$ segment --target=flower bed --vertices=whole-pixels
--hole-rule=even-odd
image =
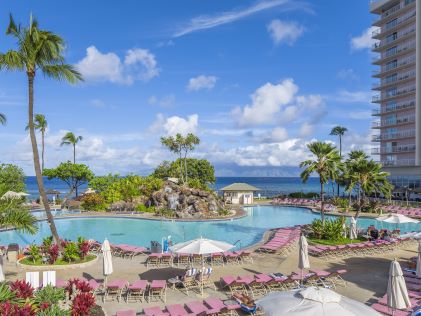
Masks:
[[[55,266],[72,265],[86,263],[94,260],[98,257],[95,255],[87,255],[85,258],[76,260],[71,262],[65,261],[64,259],[60,258],[56,260],[53,264],[46,264],[42,259],[38,259],[35,261],[28,257],[26,257],[20,260],[19,263],[23,265],[36,266],[46,266],[51,267]]]

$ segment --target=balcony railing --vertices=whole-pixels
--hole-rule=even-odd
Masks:
[[[372,84],[372,89],[376,89],[397,83],[401,82],[399,81],[404,81],[410,79],[415,78],[416,74],[416,71],[409,71],[401,74],[399,74],[395,77],[391,79],[384,79],[379,82],[375,83]]]
[[[373,31],[372,33],[372,37],[375,37],[392,29],[402,24],[416,16],[416,12],[415,10],[407,14],[396,20],[396,23],[392,24],[386,24],[384,28],[379,28]]]
[[[415,159],[398,159],[396,160],[382,160],[381,163],[384,166],[410,166],[415,165]]]
[[[414,55],[404,59],[398,60],[398,61],[396,65],[389,65],[385,66],[380,69],[376,69],[372,71],[372,76],[376,76],[383,75],[389,72],[398,70],[399,68],[404,67],[407,65],[409,65],[416,62],[416,56]]]
[[[412,123],[416,122],[415,121],[415,116],[406,116],[402,117],[399,117],[395,119],[391,120],[381,120],[373,121],[372,124],[372,128],[378,128],[391,126],[398,125],[402,125]]]
[[[385,95],[387,94],[379,95],[375,95],[372,97],[372,101],[373,103],[377,102],[381,102],[386,100],[395,98],[400,96],[403,95],[417,91],[415,86],[408,86],[395,90],[397,91],[392,94]]]
[[[398,45],[396,50],[389,52],[388,52],[383,55],[377,56],[379,57],[374,57],[372,60],[373,63],[377,63],[385,59],[387,59],[395,56],[403,52],[408,50],[415,49],[416,47],[416,42],[414,41],[409,42],[411,43],[407,43],[400,45]]]
[[[413,26],[400,32],[398,32],[397,37],[394,39],[393,40],[385,39],[373,44],[372,47],[373,50],[377,50],[378,49],[389,45],[394,43],[399,40],[409,35],[410,35],[416,31],[416,27]]]
[[[392,154],[407,153],[414,152],[415,150],[415,144],[409,144],[405,145],[401,145],[388,147],[376,147],[372,148],[371,153],[371,154],[375,155],[380,154]]]
[[[409,130],[406,130],[400,131],[393,133],[386,133],[378,135],[373,135],[372,137],[372,141],[375,142],[382,141],[399,139],[415,137],[415,130],[413,129]]]
[[[372,115],[375,116],[383,114],[401,110],[410,109],[415,107],[415,101],[404,101],[406,102],[402,102],[395,104],[397,105],[383,107],[380,109],[373,109],[372,111]]]
[[[392,15],[403,9],[417,0],[408,0],[404,2],[406,3],[401,4],[397,4],[397,5],[385,11],[381,14],[376,22],[377,22]],[[382,0],[371,0],[371,3],[375,3]]]

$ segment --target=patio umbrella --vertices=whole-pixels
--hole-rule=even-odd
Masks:
[[[410,223],[418,223],[419,221],[417,220],[401,214],[389,214],[389,215],[377,217],[376,220],[384,222],[397,224]]]
[[[411,306],[407,290],[405,281],[401,267],[398,261],[394,259],[391,264],[389,271],[389,276],[387,290],[387,305],[391,307],[393,312],[396,309],[405,309]]]
[[[83,193],[86,194],[92,194],[97,192],[91,188],[89,188]]]
[[[309,269],[310,267],[309,259],[308,254],[308,243],[305,236],[302,234],[299,241],[299,257],[298,268],[301,269],[301,282],[303,279],[303,270],[305,269]]]
[[[113,270],[112,257],[110,245],[107,239],[105,239],[102,245],[101,249],[103,253],[103,275],[105,276],[105,280],[104,284],[106,285],[107,281],[107,277],[113,273]]]
[[[358,238],[357,229],[357,223],[354,217],[351,217],[350,232],[350,238],[351,240],[356,239]]]
[[[0,254],[0,282],[6,281],[5,280],[5,276],[3,270],[3,254]]]
[[[380,314],[367,305],[343,296],[331,290],[325,288],[311,287],[299,290],[279,292],[272,292],[255,303],[264,311],[267,316],[282,316],[286,315],[291,316],[339,316],[380,316]]]
[[[7,191],[6,194],[5,192],[1,198],[2,200],[9,199],[17,199],[22,197],[28,194],[21,192]]]
[[[174,253],[195,254],[202,255],[225,252],[235,247],[234,245],[225,242],[202,238],[197,239],[181,243],[175,245],[170,247],[169,250]]]
[[[416,276],[419,278],[421,278],[421,241],[419,242],[418,253],[417,259],[416,272]]]

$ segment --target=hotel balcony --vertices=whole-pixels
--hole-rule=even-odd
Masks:
[[[394,106],[389,106],[379,109],[373,109],[372,112],[372,116],[380,116],[380,115],[389,113],[396,112],[413,108],[415,108],[415,101],[409,101],[405,102],[402,102],[398,103]]]
[[[373,155],[386,154],[393,154],[408,153],[415,152],[415,144],[409,144],[405,145],[401,145],[389,147],[373,147],[371,150],[371,154]]]
[[[382,160],[381,163],[382,165],[387,167],[390,166],[410,166],[415,165],[415,159],[400,159],[396,160],[392,160],[394,161],[388,160],[390,161],[384,160]]]
[[[396,39],[390,40],[386,39],[382,40],[380,42],[372,44],[372,51],[379,52],[383,50],[385,50],[394,46],[398,43],[412,36],[415,36],[416,30],[416,28],[417,27],[413,26],[409,28],[401,31],[402,32],[398,32]]]
[[[406,83],[416,78],[416,72],[417,71],[414,70],[399,74],[394,78],[388,80],[384,79],[379,82],[373,84],[372,86],[372,90],[381,90],[394,85]]]
[[[388,33],[391,33],[400,27],[403,27],[410,24],[410,23],[415,21],[416,14],[416,10],[412,10],[403,16],[399,18],[392,24],[386,24],[381,28],[379,28],[372,32],[372,37],[375,39],[380,39],[388,35]]]
[[[415,130],[413,129],[409,130],[406,130],[400,131],[393,133],[386,133],[379,135],[373,135],[372,138],[372,142],[376,142],[392,140],[403,139],[407,138],[411,138],[415,137]]]
[[[395,72],[406,68],[411,66],[415,66],[416,59],[416,55],[413,55],[407,58],[398,60],[398,62],[396,66],[385,66],[378,69],[372,71],[372,77],[380,78],[381,77],[389,75],[395,73]]]
[[[408,53],[412,51],[415,51],[416,47],[416,41],[410,41],[412,42],[405,43],[398,45],[396,49],[392,51],[384,53],[384,54],[373,58],[371,63],[378,65],[388,62],[394,59],[397,55],[405,53]]]
[[[383,0],[372,0],[370,5],[372,13],[378,13],[379,16],[373,23],[374,26],[381,26],[387,22],[412,9],[415,8],[415,4],[416,0],[409,0],[402,4],[398,4],[387,10],[383,12],[381,10],[382,5],[386,2]]]
[[[414,86],[405,86],[407,87],[399,88],[395,93],[388,95],[383,94],[385,95],[378,94],[380,95],[374,95],[372,98],[372,102],[375,103],[379,103],[396,98],[403,96],[409,95],[415,93],[416,89],[416,87]]]
[[[415,116],[411,115],[413,116],[407,116],[399,117],[395,119],[391,120],[383,120],[373,121],[372,124],[372,128],[375,129],[381,128],[388,127],[403,125],[413,123],[415,122]]]

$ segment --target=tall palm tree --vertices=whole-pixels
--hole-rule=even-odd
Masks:
[[[52,214],[51,214],[44,186],[41,169],[33,119],[34,99],[34,81],[37,73],[41,73],[45,76],[57,80],[75,83],[83,79],[81,74],[75,70],[73,66],[65,64],[63,55],[64,45],[63,39],[59,36],[49,31],[40,29],[37,21],[31,16],[29,26],[24,27],[16,24],[11,14],[10,19],[6,34],[15,38],[17,43],[17,50],[12,49],[4,53],[0,53],[0,69],[25,72],[28,82],[28,122],[33,154],[35,172],[40,195],[45,209],[51,231],[56,243],[61,247],[57,231]]]
[[[76,145],[78,142],[83,140],[83,137],[81,136],[77,136],[73,133],[71,132],[67,132],[62,138],[61,146],[66,145],[72,145],[73,147],[73,163],[76,163]]]
[[[349,203],[351,206],[352,198],[352,191],[357,189],[357,199],[359,202],[361,192],[357,184],[351,187],[350,186],[352,181],[351,176],[355,173],[355,169],[361,161],[369,159],[369,157],[364,151],[360,150],[353,150],[348,154],[348,158],[345,162],[343,172],[341,176],[341,179],[345,188],[348,193],[349,197]]]
[[[2,113],[0,113],[0,125],[5,125],[7,121],[6,115]]]
[[[339,136],[339,152],[341,159],[342,157],[342,136],[349,130],[345,127],[341,126],[336,126],[331,129],[330,135]],[[340,185],[341,184],[337,183],[337,196],[339,196],[339,193]]]
[[[336,148],[328,143],[316,141],[307,145],[308,148],[314,156],[314,159],[304,161],[300,163],[300,168],[307,167],[301,174],[302,181],[306,182],[312,173],[316,173],[319,175],[320,183],[321,211],[321,217],[323,225],[325,220],[324,211],[324,185],[330,181],[336,180],[342,168],[341,158]]]
[[[35,114],[34,121],[34,127],[35,129],[40,131],[41,133],[41,139],[42,143],[41,148],[42,148],[41,159],[41,171],[45,170],[44,169],[44,163],[45,143],[45,133],[48,126],[47,120],[43,114]],[[29,124],[26,128],[26,130],[29,130]]]

